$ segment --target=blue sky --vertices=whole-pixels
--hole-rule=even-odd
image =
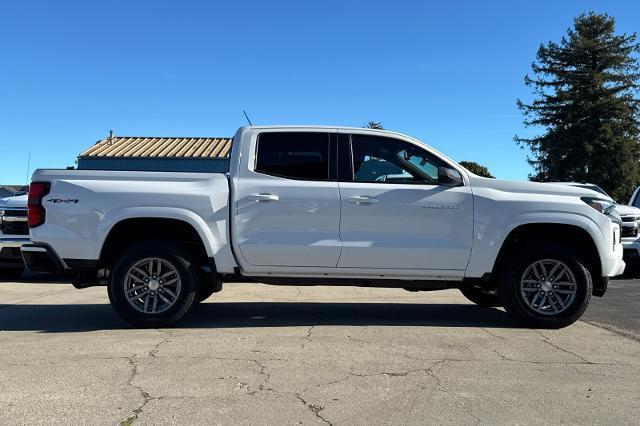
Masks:
[[[615,16],[619,33],[640,30],[640,1],[412,1],[233,2],[193,1],[22,1],[1,2],[0,11],[0,184],[21,183],[26,180],[28,154],[33,168],[59,168],[74,164],[77,154],[114,129],[116,135],[151,136],[230,136],[245,122],[241,111],[246,108],[254,124],[315,124],[361,126],[370,120],[381,121],[386,128],[415,136],[456,159],[481,162],[500,178],[525,179],[530,171],[525,152],[513,143],[514,134],[529,135],[536,130],[524,129],[515,99],[530,100],[531,94],[522,82],[541,42],[560,39],[577,14],[591,9]]]

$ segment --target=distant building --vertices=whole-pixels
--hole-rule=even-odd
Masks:
[[[28,185],[0,185],[0,198],[10,197],[18,195],[22,195],[28,191]]]
[[[229,157],[232,139],[226,138],[162,137],[144,137],[114,136],[111,132],[110,136],[97,142],[78,156],[78,169],[92,170],[171,171],[200,172],[227,172],[229,167]]]

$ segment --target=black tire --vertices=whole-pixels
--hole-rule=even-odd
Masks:
[[[479,306],[484,307],[501,307],[502,303],[497,293],[497,290],[490,290],[475,286],[471,286],[460,289],[461,293],[469,300]]]
[[[188,253],[178,246],[165,242],[149,242],[136,245],[127,250],[115,263],[109,276],[108,293],[111,304],[118,315],[126,321],[137,327],[148,328],[155,328],[171,326],[184,317],[194,305],[197,299],[200,283],[198,270]],[[180,288],[174,303],[163,312],[153,313],[139,311],[127,300],[125,286],[128,273],[137,263],[149,258],[155,258],[160,259],[175,270],[180,279]]]
[[[0,269],[0,279],[5,280],[16,280],[22,277],[24,270],[23,268],[4,268]]]
[[[589,305],[593,287],[591,275],[584,262],[570,249],[557,243],[547,242],[537,242],[528,244],[522,247],[511,257],[507,259],[501,282],[498,288],[499,296],[506,311],[517,321],[528,327],[557,329],[565,327],[574,323],[581,317]],[[565,303],[566,307],[560,312],[543,314],[535,311],[536,304],[531,308],[523,295],[526,291],[521,289],[521,281],[528,268],[535,263],[543,260],[560,261],[569,269],[575,280],[575,297],[569,302]],[[537,290],[527,289],[535,294],[539,293],[544,300],[538,306],[543,304],[546,296],[550,302],[552,296],[547,296],[543,290]],[[561,306],[554,302],[555,307]],[[553,296],[556,302],[558,297]]]

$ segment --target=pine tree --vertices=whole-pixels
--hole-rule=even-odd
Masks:
[[[536,172],[529,177],[536,181],[573,181],[597,183],[616,199],[626,200],[640,180],[639,115],[640,102],[637,97],[639,74],[638,60],[635,56],[640,50],[635,34],[615,35],[614,18],[608,15],[590,12],[576,17],[573,25],[559,43],[551,42],[541,45],[537,53],[537,59],[532,65],[533,77],[525,76],[525,84],[531,87],[536,98],[530,105],[518,100],[518,105],[524,115],[524,125],[544,128],[544,134],[531,138],[514,137],[519,146],[529,147],[533,155],[528,160]]]
[[[459,164],[468,170],[475,174],[479,176],[491,178],[496,178],[489,172],[488,168],[476,162],[470,161],[460,161]]]

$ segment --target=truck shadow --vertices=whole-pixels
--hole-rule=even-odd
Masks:
[[[465,304],[350,303],[255,302],[216,302],[201,304],[187,317],[177,324],[176,329],[283,327],[298,326],[383,326],[454,327],[519,328],[504,311]],[[104,330],[127,329],[132,328],[119,318],[108,304],[44,305],[0,305],[0,331],[78,332]]]
[[[34,275],[36,274],[24,274],[23,276],[16,278],[7,278],[0,276],[0,284],[6,283],[13,284],[18,284],[22,283],[27,284],[41,284],[45,285],[50,284],[64,284],[69,283],[69,278],[64,276],[60,276],[44,274]]]

